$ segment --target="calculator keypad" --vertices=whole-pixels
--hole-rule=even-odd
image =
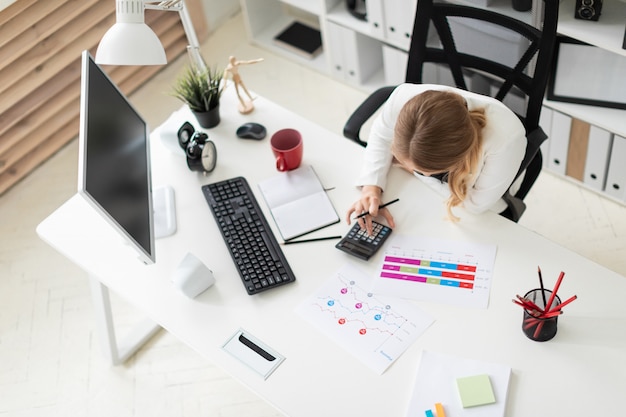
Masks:
[[[336,245],[336,248],[362,259],[367,260],[376,253],[383,243],[391,233],[392,229],[380,223],[373,221],[373,231],[372,235],[368,235],[366,229],[361,229],[358,223],[355,223],[344,238]]]

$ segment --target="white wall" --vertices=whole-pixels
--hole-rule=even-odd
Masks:
[[[206,17],[209,34],[214,31],[226,20],[240,10],[240,5],[239,0],[201,0]]]

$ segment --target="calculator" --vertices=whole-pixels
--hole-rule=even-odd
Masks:
[[[377,252],[392,232],[391,228],[375,221],[372,221],[373,229],[373,233],[370,237],[365,229],[361,229],[358,222],[354,224],[346,235],[337,243],[335,247],[347,253],[363,260],[367,260]]]

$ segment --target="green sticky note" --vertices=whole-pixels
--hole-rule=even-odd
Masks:
[[[489,375],[483,374],[474,376],[462,377],[456,379],[457,386],[463,408],[465,408],[495,403],[495,398]]]

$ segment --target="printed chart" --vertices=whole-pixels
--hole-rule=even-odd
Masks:
[[[493,266],[495,260],[496,246],[488,245],[395,235],[388,240],[382,264],[372,289],[374,293],[414,299],[424,301],[432,301],[469,307],[484,308],[488,306]]]
[[[320,288],[297,307],[296,312],[372,369],[381,374],[431,325],[435,319],[404,299],[374,295],[370,292],[371,278],[348,263],[339,270]]]

